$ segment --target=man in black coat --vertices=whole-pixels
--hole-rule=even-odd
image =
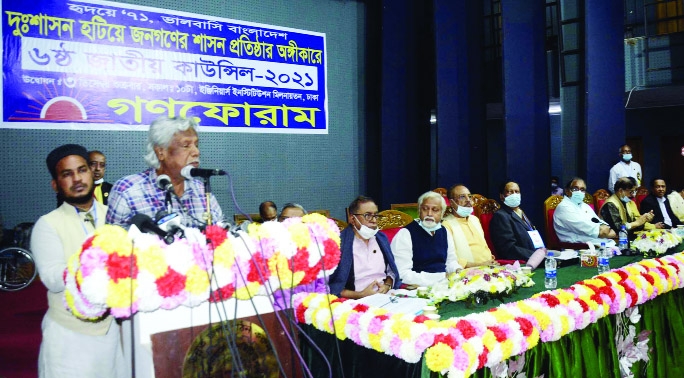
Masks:
[[[682,224],[678,218],[674,214],[666,196],[667,190],[665,181],[661,178],[654,178],[651,183],[652,192],[646,197],[642,201],[640,205],[640,212],[643,214],[653,210],[654,217],[651,223],[655,224],[656,228],[662,228],[669,229]]]
[[[537,249],[544,249],[544,245],[539,233],[520,207],[521,197],[519,185],[512,180],[503,184],[500,188],[500,199],[503,204],[500,210],[494,213],[493,217],[490,223],[490,234],[498,259],[521,260],[527,260]]]
[[[89,152],[89,164],[93,173],[95,186],[95,198],[103,204],[107,206],[109,194],[113,185],[110,183],[104,181],[104,177],[106,169],[106,157],[102,152],[94,150]]]

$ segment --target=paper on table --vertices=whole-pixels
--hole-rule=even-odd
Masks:
[[[580,257],[578,256],[578,251],[574,250],[562,250],[564,251],[560,251],[560,255],[554,258],[561,260],[568,260]]]
[[[370,296],[356,300],[356,302],[373,307],[382,308],[394,313],[402,313],[412,315],[418,315],[428,303],[428,299],[420,298],[398,297],[398,296],[386,294],[375,294]]]

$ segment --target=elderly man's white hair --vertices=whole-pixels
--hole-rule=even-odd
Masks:
[[[443,216],[447,208],[447,206],[446,202],[442,196],[442,195],[436,192],[432,191],[428,191],[420,196],[418,199],[418,205],[419,209],[426,199],[436,199],[440,201],[442,212],[441,210],[441,215]]]
[[[156,147],[168,148],[172,140],[175,133],[185,131],[191,128],[197,132],[197,125],[193,120],[179,117],[167,118],[169,117],[160,117],[150,124],[148,136],[148,143],[146,149],[145,162],[151,167],[157,169],[161,166],[154,149]]]

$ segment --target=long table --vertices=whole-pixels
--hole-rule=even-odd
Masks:
[[[618,322],[624,321],[624,315],[619,314],[603,317],[584,328],[567,334],[556,341],[540,343],[520,356],[511,358],[508,363],[524,358],[520,371],[524,371],[527,377],[561,377],[620,376],[616,335]],[[638,306],[641,317],[633,326],[637,335],[643,330],[649,330],[650,363],[637,362],[631,370],[648,377],[684,376],[684,318],[684,291],[679,289],[658,296]],[[341,341],[329,334],[318,330],[305,324],[304,331],[323,352],[331,365],[332,377],[371,377],[375,378],[389,376],[414,377],[435,377],[441,375],[428,369],[423,358],[417,363],[409,363],[394,357],[358,345],[348,339]],[[563,288],[596,275],[596,268],[586,268],[575,265],[558,268],[558,287]],[[492,301],[472,309],[463,303],[446,303],[439,309],[443,319],[463,316],[475,313],[482,313],[500,305],[499,301]],[[327,363],[309,342],[302,341],[301,349],[306,360],[315,372],[320,372],[320,376],[328,376]],[[512,296],[506,299],[507,303],[526,299],[545,290],[543,269],[538,269],[532,277],[536,284],[530,288],[522,288]],[[641,256],[622,256],[611,258],[611,268],[618,268],[641,260]],[[473,376],[482,377],[492,377],[492,371],[488,368],[481,368]],[[632,323],[627,322],[624,326],[629,327]]]

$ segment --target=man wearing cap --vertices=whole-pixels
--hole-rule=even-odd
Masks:
[[[199,141],[196,123],[190,119],[176,117],[172,118],[162,117],[152,122],[149,128],[147,150],[145,161],[151,167],[140,173],[124,177],[116,182],[110,193],[106,223],[127,227],[130,223],[131,218],[137,214],[143,214],[153,218],[167,210],[166,191],[157,185],[157,178],[163,175],[167,175],[172,185],[170,211],[181,216],[181,223],[188,227],[201,227],[206,225],[209,219],[209,214],[207,210],[205,189],[203,184],[199,179],[183,176],[180,171],[187,166],[198,169],[200,160]],[[213,193],[210,197],[211,220],[213,224],[223,223],[223,213]]]
[[[56,148],[47,156],[46,163],[52,177],[51,186],[63,202],[58,208],[39,218],[33,229],[31,239],[32,251],[41,280],[48,290],[48,310],[42,322],[42,339],[38,363],[39,377],[125,377],[125,367],[120,340],[120,328],[110,315],[94,321],[84,321],[76,317],[65,308],[63,301],[65,286],[63,276],[70,256],[78,252],[83,241],[98,227],[104,224],[106,207],[93,199],[93,174],[89,167],[87,150],[80,145],[68,144]]]

